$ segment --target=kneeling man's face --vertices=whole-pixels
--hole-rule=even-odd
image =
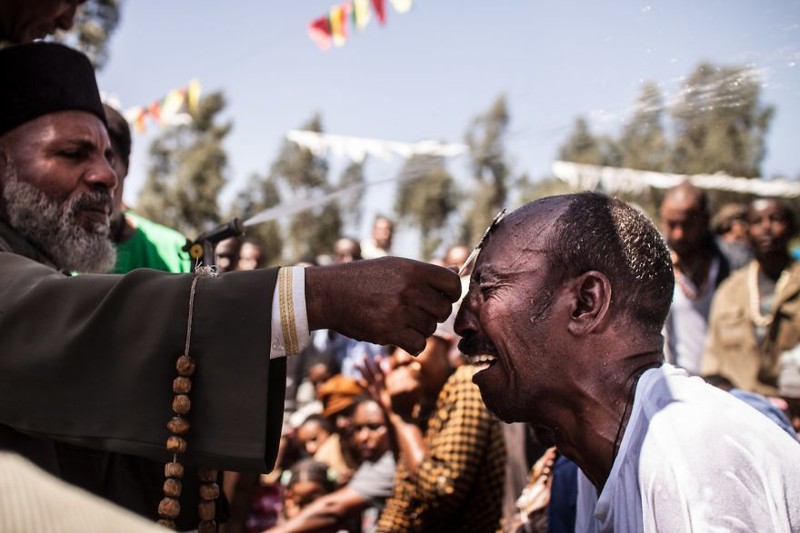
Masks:
[[[117,181],[112,165],[113,155],[104,124],[92,114],[78,111],[63,111],[43,116],[21,125],[0,138],[0,162],[3,166],[0,174],[3,202],[9,224],[46,254],[58,267],[81,272],[106,272],[113,266],[115,258],[114,248],[108,238],[110,216],[113,208],[113,191]]]
[[[469,289],[456,320],[456,332],[464,338],[458,346],[470,362],[478,368],[473,380],[479,387],[486,406],[506,422],[531,420],[531,406],[537,404],[537,396],[547,391],[548,384],[559,377],[558,357],[554,357],[553,345],[557,340],[557,321],[552,310],[557,287],[549,286],[548,238],[549,224],[556,214],[551,206],[541,206],[532,214],[512,213],[490,234],[476,263]]]

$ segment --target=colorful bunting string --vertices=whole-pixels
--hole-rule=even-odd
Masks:
[[[146,128],[147,119],[159,126],[172,126],[191,122],[192,116],[198,112],[201,89],[201,83],[197,80],[191,80],[187,86],[172,90],[164,97],[145,106],[138,106],[127,109],[123,114],[129,123],[133,125],[137,133],[143,133]]]
[[[361,31],[368,25],[371,17],[370,6],[380,24],[384,25],[386,21],[386,13],[385,0],[352,0],[341,4],[332,6],[327,15],[323,16],[311,21],[307,27],[307,32],[310,38],[321,50],[326,51],[333,45],[340,47],[346,43],[348,36],[348,21],[352,26]],[[395,11],[400,14],[408,12],[412,8],[413,0],[389,0]]]

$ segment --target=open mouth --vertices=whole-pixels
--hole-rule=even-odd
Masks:
[[[497,358],[495,356],[487,354],[479,354],[477,355],[465,355],[465,359],[467,364],[471,365],[476,367],[476,372],[484,370],[492,366],[497,362]]]

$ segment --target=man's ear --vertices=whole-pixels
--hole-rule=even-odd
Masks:
[[[612,292],[610,281],[605,275],[597,271],[589,271],[573,279],[569,284],[569,289],[573,297],[571,315],[571,319],[568,325],[568,330],[573,334],[579,336],[591,333],[605,327],[608,321]]]

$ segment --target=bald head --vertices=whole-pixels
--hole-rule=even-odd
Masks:
[[[334,242],[333,259],[335,264],[347,263],[363,259],[360,245],[358,241],[352,238],[347,237],[343,237]]]
[[[708,200],[705,192],[687,181],[680,184],[668,190],[661,205],[660,213],[662,221],[662,230],[669,245],[679,256],[689,254],[709,246],[711,239],[709,224]]]
[[[502,224],[526,229],[532,244],[536,235],[536,245],[524,245],[519,251],[546,252],[550,268],[548,285],[554,286],[589,271],[598,271],[608,277],[613,290],[612,309],[628,316],[648,331],[658,331],[662,328],[671,303],[674,281],[671,260],[663,239],[651,221],[643,214],[625,202],[600,194],[587,192],[547,198],[531,203],[513,213]]]

